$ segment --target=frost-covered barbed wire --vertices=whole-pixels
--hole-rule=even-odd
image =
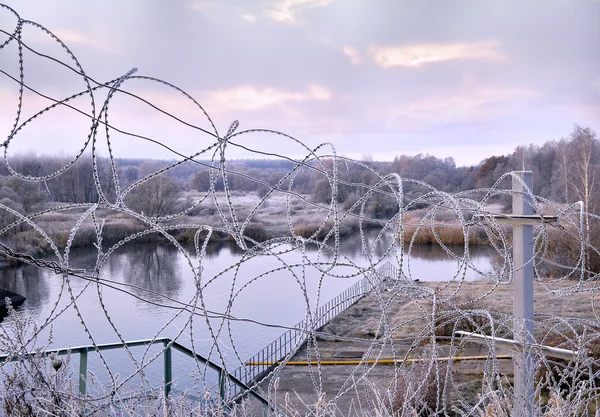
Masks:
[[[304,345],[315,396],[312,414],[327,414],[345,394],[358,393],[382,361],[391,359],[389,377],[374,403],[367,400],[359,407],[364,414],[388,412],[400,414],[497,415],[510,412],[512,391],[509,371],[500,362],[506,348],[496,343],[499,338],[513,338],[513,316],[507,307],[495,305],[497,295],[510,286],[518,269],[513,260],[511,227],[502,226],[496,207],[499,200],[515,196],[527,200],[542,220],[535,229],[533,262],[537,295],[589,302],[589,314],[577,316],[542,309],[535,319],[537,345],[528,347],[537,359],[535,414],[554,415],[559,408],[574,414],[593,413],[598,407],[599,323],[596,309],[597,273],[590,266],[590,259],[600,254],[590,241],[589,222],[600,219],[580,204],[564,206],[534,195],[531,188],[520,194],[505,188],[506,181],[520,176],[507,172],[492,187],[449,193],[417,180],[377,171],[371,164],[339,156],[328,142],[312,148],[286,133],[265,129],[240,130],[237,120],[222,135],[204,107],[188,93],[169,82],[129,71],[106,82],[93,79],[67,45],[43,25],[21,18],[13,9],[0,3],[0,12],[14,17],[14,28],[0,28],[3,79],[18,86],[13,120],[2,144],[6,167],[14,178],[43,185],[67,172],[82,158],[91,158],[97,202],[86,204],[70,204],[25,214],[0,202],[0,210],[13,217],[0,231],[0,254],[11,259],[55,272],[62,287],[47,316],[40,319],[32,332],[20,334],[18,343],[2,345],[12,359],[32,348],[42,331],[51,327],[68,309],[76,312],[86,339],[98,355],[109,378],[101,391],[80,399],[69,386],[63,394],[82,402],[87,410],[105,400],[115,408],[134,379],[148,386],[147,368],[165,354],[170,344],[157,351],[146,348],[142,355],[126,346],[127,339],[102,294],[109,288],[172,313],[148,338],[157,339],[168,329],[177,328],[173,340],[187,341],[193,350],[219,364],[227,372],[244,378],[251,374],[231,325],[245,323],[301,334],[262,376],[267,384],[248,377],[244,380],[251,389],[267,391],[274,403],[288,362]],[[181,253],[194,281],[195,292],[184,300],[143,287],[106,278],[102,272],[116,251],[151,235],[157,236]],[[11,164],[11,149],[25,129],[41,116],[63,107],[89,118],[89,132],[73,158],[53,172],[30,175]],[[175,214],[153,215],[129,208],[128,196],[185,163],[208,169],[209,190]],[[193,154],[183,154],[156,139],[120,128],[108,119],[114,98],[124,96],[134,99],[212,141]],[[246,290],[272,277],[284,275],[292,279],[305,306],[305,317],[297,327],[237,316],[232,312]],[[353,332],[336,332],[333,324],[321,328],[323,316],[347,308],[347,299],[323,300],[322,285],[332,279],[365,280],[370,293],[351,295],[370,298],[377,312],[367,337]],[[113,153],[114,132],[159,146],[176,160],[130,184],[123,185]],[[114,337],[123,344],[133,370],[125,376],[110,366],[87,319],[80,300],[89,291],[95,291],[102,314]],[[86,88],[63,98],[34,88],[27,82],[27,53],[57,64],[68,73],[77,75]],[[336,392],[324,393],[324,380],[330,371],[319,346],[331,339],[349,343],[366,343],[362,362],[352,368]],[[456,270],[434,285],[420,285],[411,267],[415,249],[425,236],[456,263]],[[274,185],[231,168],[227,153],[232,146],[257,157],[277,158],[294,164]],[[195,124],[126,89],[131,82],[158,84],[194,106],[208,127]],[[279,195],[285,198],[286,234],[259,243],[247,231],[265,207]],[[242,253],[239,259],[216,274],[206,275],[207,252],[216,232],[229,236]],[[472,344],[457,334],[460,330],[486,335],[486,359],[474,376],[461,367],[460,354]],[[249,148],[242,139],[256,133],[271,135],[303,150],[304,158],[296,158]],[[239,211],[229,182],[235,175],[269,188],[248,210]],[[297,178],[307,172],[328,181],[329,204],[318,203],[296,191]],[[85,271],[71,261],[71,249],[84,227],[91,227],[88,245],[96,250],[95,266]],[[26,229],[50,248],[51,256],[42,258],[14,249],[11,236]],[[106,243],[104,224],[111,214],[123,216],[142,227],[113,243]],[[46,228],[45,215],[71,211],[77,218],[62,243]],[[23,42],[26,30],[37,31],[61,47],[68,59],[60,60]],[[349,224],[356,229],[365,263],[359,263],[340,248],[341,230]],[[494,270],[480,270],[471,255],[473,241],[490,246],[496,263]],[[98,148],[102,131],[106,142],[113,191],[106,190],[100,178]],[[209,306],[206,289],[215,282],[228,282],[226,307],[220,311]],[[215,382],[207,365],[196,361],[197,392],[214,393]],[[312,211],[314,227],[308,234],[299,232],[300,217],[292,209],[297,204]],[[22,110],[28,93],[52,102],[26,118]],[[248,278],[245,264],[268,257],[279,265]],[[215,208],[219,224],[207,224],[191,214],[208,204]],[[577,352],[570,360],[552,359],[542,349],[547,345]],[[375,179],[368,183],[349,180],[342,174],[354,168],[367,172]],[[375,218],[369,209],[374,203],[395,208],[390,218]],[[356,199],[345,206],[337,203],[340,187],[350,187]],[[173,234],[180,229],[193,233],[193,249],[182,245]],[[477,274],[481,280],[478,288],[466,281],[467,274]],[[460,236],[461,249],[447,242],[450,233]],[[84,111],[73,103],[83,96],[90,102]],[[226,398],[242,394],[227,384]],[[397,303],[409,303],[410,308],[398,313]],[[5,340],[13,340],[11,330],[3,326]],[[19,75],[11,75],[7,66],[16,64]],[[367,229],[377,230],[375,240],[367,238]],[[316,290],[309,289],[308,280],[317,280]],[[573,256],[561,256],[567,247]],[[201,340],[209,339],[208,350]],[[224,191],[216,192],[220,181]],[[72,285],[78,279],[85,285]]]

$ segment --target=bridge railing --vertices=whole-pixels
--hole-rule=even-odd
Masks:
[[[399,276],[398,272],[399,272],[398,268],[389,262],[385,262],[384,264],[380,266],[377,270],[377,273],[384,278],[395,280],[399,278]]]
[[[311,322],[307,322],[305,318],[246,361],[245,365],[239,367],[232,373],[235,377],[249,386],[257,382],[286,357],[290,357],[298,351],[304,343],[312,330],[316,330],[322,327],[367,294],[384,278],[396,279],[398,275],[396,267],[387,261],[368,277],[362,279],[354,284],[337,296],[318,308]]]
[[[235,376],[229,373],[219,365],[204,357],[176,341],[168,338],[157,338],[133,341],[82,346],[68,348],[50,349],[43,353],[47,354],[54,353],[58,355],[79,354],[79,381],[78,385],[80,397],[85,398],[87,393],[88,358],[89,352],[98,352],[118,349],[163,344],[163,387],[165,398],[171,394],[173,382],[172,350],[175,350],[195,360],[205,364],[211,369],[218,373],[218,385],[219,399],[223,405],[228,405],[246,395],[255,399],[262,405],[265,412],[270,407],[269,403],[264,397],[253,391],[242,381]],[[14,355],[0,355],[0,362],[12,361],[13,362],[26,360],[35,356],[37,352],[29,352],[24,354]]]

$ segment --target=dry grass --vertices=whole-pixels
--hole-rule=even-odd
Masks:
[[[355,340],[351,342],[345,338],[365,339],[365,343],[372,343],[374,339],[387,340],[393,337],[397,358],[410,351],[410,357],[421,357],[423,350],[432,345],[435,338],[439,356],[445,356],[448,349],[464,349],[486,355],[488,347],[467,343],[465,347],[456,338],[450,346],[449,339],[440,336],[451,336],[456,329],[489,333],[489,317],[480,313],[485,309],[495,321],[494,326],[498,336],[512,338],[512,315],[513,288],[511,284],[495,285],[487,280],[462,283],[425,283],[417,285],[422,289],[432,290],[428,296],[425,291],[422,299],[411,299],[399,291],[372,292],[320,329],[323,340],[329,339],[340,349],[350,350],[367,346]],[[592,362],[586,362],[589,366],[578,367],[563,360],[555,360],[539,365],[536,381],[536,404],[539,408],[535,415],[547,416],[570,415],[583,415],[586,410],[595,413],[598,378],[590,378],[590,371],[597,372],[600,348],[598,321],[592,308],[592,283],[582,284],[581,291],[560,295],[552,292],[573,285],[573,281],[562,283],[535,283],[535,338],[538,343],[583,352]],[[512,363],[506,361],[494,371],[507,380],[500,390],[490,370],[486,371],[490,381],[482,384],[484,364],[452,365],[453,384],[450,388],[449,404],[456,404],[459,391],[473,408],[470,415],[491,416],[511,415],[513,399],[510,383],[512,376]],[[400,374],[399,394],[406,396],[406,392],[418,392],[402,381],[421,381],[421,407],[431,398],[429,375],[422,367],[411,365],[397,368],[382,366],[376,369],[388,369],[388,382]],[[439,303],[433,315],[433,290]],[[585,327],[576,319],[590,320]],[[576,390],[571,390],[575,380],[578,384]],[[425,415],[431,415],[432,405]],[[432,322],[439,327],[433,329]],[[464,404],[460,408],[467,411]]]
[[[415,226],[404,226],[403,233],[404,243],[408,243],[432,245],[439,245],[440,242],[446,245],[465,245],[465,231],[459,226],[436,226],[426,225],[419,228]],[[468,237],[468,242],[471,246],[480,245],[487,245],[488,243],[482,236],[483,229],[479,228],[471,228]]]
[[[384,291],[378,294],[373,291],[359,302],[342,313],[323,328],[323,331],[338,336],[363,337],[372,338],[378,329],[381,336],[380,322],[384,314],[390,325],[394,338],[410,338],[422,332],[431,322],[432,305],[430,297],[419,299],[410,299],[397,292]],[[496,286],[492,282],[482,280],[462,283],[423,283],[418,285],[437,290],[437,298],[444,301],[448,305],[461,304],[460,309],[467,310],[483,308],[499,316],[512,315],[513,287],[510,283]],[[597,320],[592,309],[591,292],[582,291],[566,296],[555,295],[548,289],[557,289],[561,286],[573,285],[571,281],[564,284],[548,284],[536,283],[534,291],[534,310],[537,315],[561,316],[565,318]],[[536,337],[542,338],[546,335],[545,330],[551,323],[540,316],[540,325],[536,327]],[[486,294],[485,298],[475,302],[469,300],[476,300]],[[587,283],[586,287],[592,288],[593,283]]]
[[[460,222],[455,213],[449,210],[441,211],[436,212],[435,218],[431,219],[428,215],[428,209],[421,209],[404,213],[403,218],[403,238],[405,243],[437,245],[441,242],[447,245],[464,245],[466,229],[462,227]],[[473,226],[469,230],[468,239],[470,245],[485,245],[489,244],[484,230],[480,227]]]

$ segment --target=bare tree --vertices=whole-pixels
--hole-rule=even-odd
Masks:
[[[130,193],[126,199],[127,205],[133,210],[144,214],[151,217],[161,217],[173,213],[177,202],[181,194],[181,189],[174,178],[171,177],[168,172],[166,172],[151,178],[137,185],[134,190]],[[139,168],[140,175],[148,176],[157,171],[162,167],[159,163],[148,161],[141,164]]]
[[[565,203],[569,203],[569,155],[568,151],[569,147],[569,142],[563,138],[554,143],[555,151],[555,155],[554,162],[552,166],[551,181],[552,193],[548,196],[551,198]]]
[[[133,210],[142,213],[147,216],[154,217],[161,217],[173,213],[181,193],[181,191],[175,180],[167,176],[161,175],[146,181],[137,186],[129,195],[127,199],[128,206]]]
[[[594,211],[596,201],[592,199],[595,188],[595,184],[600,162],[600,149],[596,135],[596,133],[589,128],[583,128],[576,125],[574,130],[571,135],[571,141],[569,145],[570,154],[568,184],[578,198],[584,203],[587,211]]]
[[[596,178],[599,174],[600,164],[600,146],[598,142],[596,133],[589,128],[583,128],[577,125],[571,135],[571,141],[569,144],[569,165],[568,182],[570,187],[579,200],[583,202],[586,212],[594,212],[596,208],[597,198],[595,194]],[[584,238],[589,244],[592,237],[590,231],[590,216],[586,215],[584,219]],[[589,248],[586,252],[586,262],[588,265],[591,261]]]

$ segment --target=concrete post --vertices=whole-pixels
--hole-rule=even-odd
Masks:
[[[514,340],[520,341],[523,347],[522,354],[516,353],[514,359],[514,391],[515,395],[514,410],[514,415],[521,417],[531,416],[533,411],[534,389],[534,378],[533,355],[531,351],[531,345],[534,341],[533,310],[533,278],[534,274],[533,267],[533,225],[515,224],[513,228],[513,260],[515,269],[513,286],[514,292],[513,312],[514,318]],[[533,210],[522,183],[517,178],[513,178],[512,188],[515,193],[513,196],[512,205],[514,215],[533,215]],[[524,171],[516,173],[531,191],[532,189],[532,171]]]

